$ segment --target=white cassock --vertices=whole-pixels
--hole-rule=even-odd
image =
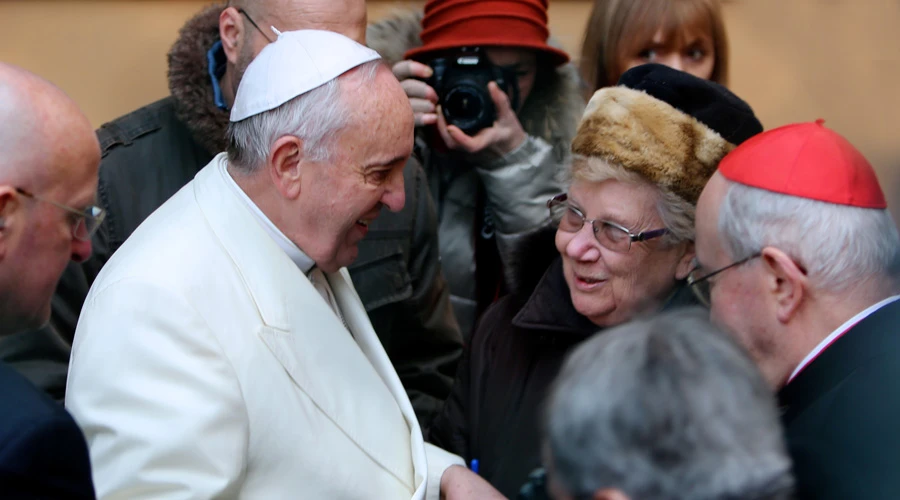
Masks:
[[[352,285],[346,268],[327,276],[341,319],[306,277],[301,252],[289,255],[282,236],[236,187],[225,168],[225,154],[218,155],[181,190],[152,214],[109,260],[91,288],[78,323],[69,370],[66,405],[84,431],[88,441],[98,497],[115,498],[383,499],[438,498],[441,474],[450,465],[463,463],[460,458],[424,442],[413,409]]]

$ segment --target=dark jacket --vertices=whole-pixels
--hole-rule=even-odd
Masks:
[[[463,457],[467,462],[478,458],[480,467],[479,473],[507,497],[514,498],[533,470],[541,466],[540,443],[540,426],[545,396],[569,352],[600,329],[574,309],[562,270],[562,262],[553,243],[554,231],[544,230],[528,241],[529,255],[523,262],[513,261],[517,274],[516,291],[498,301],[484,314],[463,356],[451,396],[428,431],[429,441]],[[671,298],[667,307],[694,303],[689,291],[684,287]],[[549,267],[541,264],[548,260],[552,262]]]
[[[107,210],[107,218],[94,240],[94,255],[85,265],[70,265],[54,297],[53,325],[69,346],[85,296],[101,267],[143,220],[186,183],[220,151],[225,149],[228,113],[215,106],[205,52],[217,41],[220,6],[208,8],[186,24],[169,55],[171,96],[103,125],[98,131],[102,152],[98,196],[101,205]],[[348,269],[373,324],[404,385],[419,418],[425,423],[438,409],[448,395],[463,343],[452,312],[447,286],[441,272],[435,212],[422,169],[413,167],[404,170],[406,205],[400,213],[385,211],[371,224],[368,235],[359,245],[359,257]],[[55,396],[60,397],[65,381],[56,379]],[[46,341],[53,335],[46,331],[32,338]]]
[[[95,497],[88,451],[83,434],[68,412],[36,388],[22,376],[4,364],[0,362],[0,497],[29,499],[38,498],[91,499]]]
[[[522,237],[550,222],[545,202],[563,190],[562,172],[568,160],[569,147],[584,107],[577,70],[572,64],[539,72],[532,91],[517,115],[528,136],[521,147],[501,158],[488,158],[437,150],[426,137],[435,135],[433,128],[418,130],[414,158],[425,170],[438,213],[441,255],[451,294],[454,311],[464,336],[471,332],[478,317],[502,290],[504,269]],[[420,46],[421,11],[394,16],[369,26],[367,41],[390,65],[400,60],[408,49]]]
[[[793,461],[799,499],[852,499],[883,500],[900,498],[900,300],[883,307],[856,325],[825,350],[778,393],[788,445]]]

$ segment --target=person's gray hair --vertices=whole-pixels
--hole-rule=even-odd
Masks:
[[[588,157],[581,155],[573,155],[570,168],[568,181],[577,180],[593,183],[598,183],[610,180],[614,180],[625,183],[649,185],[655,188],[658,194],[657,203],[657,212],[664,225],[669,231],[664,240],[671,245],[683,242],[693,242],[695,238],[695,230],[694,226],[696,207],[665,187],[651,182],[639,174],[621,166],[596,157]]]
[[[374,79],[378,68],[383,64],[379,59],[360,65],[351,72],[334,79],[271,110],[229,124],[227,150],[229,162],[245,174],[253,172],[264,166],[274,142],[285,135],[296,136],[302,140],[304,157],[311,161],[332,161],[334,153],[334,139],[339,131],[346,127],[354,111],[347,99],[347,92],[341,90],[343,81],[349,76],[360,79],[361,84],[371,83]]]
[[[545,422],[545,451],[549,453],[551,479],[573,497],[588,496],[599,489],[616,488],[631,498],[645,500],[664,500],[776,499],[789,498],[792,489],[791,462],[786,451],[773,394],[753,362],[731,338],[715,329],[707,319],[707,313],[698,309],[683,309],[621,326],[595,335],[571,353],[553,386],[548,403]]]
[[[845,292],[862,283],[884,283],[890,280],[889,288],[896,286],[900,272],[900,237],[893,219],[887,210],[852,207],[785,195],[729,181],[729,186],[719,212],[718,231],[725,247],[736,260],[751,256],[770,246],[778,248],[786,253],[806,270],[812,285],[816,288],[838,293]]]

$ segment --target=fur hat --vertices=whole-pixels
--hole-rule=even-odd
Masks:
[[[618,86],[601,89],[594,94],[585,111],[572,145],[572,153],[598,158],[636,172],[651,182],[668,189],[692,204],[696,203],[703,188],[716,169],[720,160],[737,145],[764,130],[749,105],[723,86],[659,64],[646,64],[627,71],[620,79]]]

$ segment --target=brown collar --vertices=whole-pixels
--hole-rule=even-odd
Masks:
[[[208,68],[207,53],[219,38],[218,19],[224,7],[220,4],[207,7],[185,23],[179,32],[179,36],[168,54],[169,67],[168,72],[169,90],[174,100],[177,116],[189,129],[195,141],[202,145],[212,156],[226,149],[226,133],[230,115],[216,106]]]

